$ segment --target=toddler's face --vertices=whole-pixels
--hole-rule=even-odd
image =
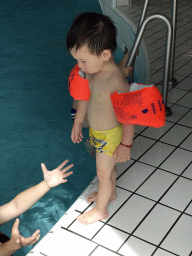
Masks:
[[[103,55],[99,56],[91,54],[88,49],[87,46],[84,46],[82,47],[76,51],[75,47],[70,51],[71,55],[78,61],[78,67],[85,73],[92,74],[97,73],[100,71],[101,71],[105,64],[105,58]]]

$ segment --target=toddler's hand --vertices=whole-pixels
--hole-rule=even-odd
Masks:
[[[127,148],[123,146],[120,143],[119,145],[116,149],[113,154],[113,157],[116,157],[116,162],[125,162],[129,160],[130,160],[131,156],[131,149],[129,148]]]
[[[81,142],[83,137],[82,130],[82,124],[80,123],[75,123],[74,121],[74,123],[71,134],[71,138],[74,144],[75,143],[79,143]]]

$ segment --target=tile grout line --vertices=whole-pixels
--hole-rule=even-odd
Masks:
[[[151,256],[154,256],[154,254],[164,241],[173,229],[174,227],[178,222],[183,215],[186,210],[189,206],[191,204],[192,200],[191,200],[182,212],[178,217],[171,227],[166,234],[159,244],[156,249]]]

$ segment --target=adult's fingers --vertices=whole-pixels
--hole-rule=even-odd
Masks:
[[[73,171],[69,171],[71,172],[66,173],[63,175],[63,179],[64,179],[73,174]]]
[[[14,223],[12,227],[12,233],[17,234],[18,234],[19,226],[20,220],[17,218]]]
[[[66,172],[74,166],[74,164],[70,164],[70,165],[66,167],[62,170],[64,174]]]
[[[33,244],[37,242],[40,236],[40,234],[39,236],[40,230],[39,230],[35,231],[35,232],[31,237],[25,238],[22,237],[22,246],[27,246]]]
[[[57,168],[61,170],[69,161],[67,158],[65,161],[60,164]],[[66,166],[66,168],[67,168],[67,167]]]

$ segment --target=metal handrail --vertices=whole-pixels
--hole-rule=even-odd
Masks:
[[[177,16],[178,4],[178,0],[173,0],[173,6],[172,23],[173,30],[172,41],[171,55],[170,68],[170,82],[169,80],[170,85],[176,86],[175,85],[177,84],[177,80],[174,78],[173,77],[174,67],[175,51],[176,36],[177,22]]]
[[[175,50],[176,35],[177,19],[178,1],[179,0],[173,0],[172,21],[172,27],[173,31],[172,36],[172,44],[171,48],[170,63],[169,83],[172,86],[177,84],[177,80],[174,78],[173,77],[174,68]],[[139,23],[136,36],[135,36],[136,38],[141,25],[145,19],[147,13],[150,0],[145,0],[144,4],[143,9]]]
[[[135,37],[136,39],[138,35],[138,34],[140,30],[140,28],[142,24],[146,17],[146,14],[148,10],[149,2],[151,0],[145,0],[142,13],[140,19],[139,23],[138,24],[137,31]],[[132,72],[129,76],[129,82],[132,82],[130,83],[134,82],[134,66],[136,58],[136,54],[134,57],[134,59],[132,63],[133,70]]]
[[[146,27],[149,22],[154,19],[159,19],[163,20],[166,24],[168,29],[167,40],[167,45],[165,62],[164,69],[164,81],[162,89],[162,94],[164,101],[165,107],[167,110],[167,99],[168,87],[169,77],[170,63],[172,40],[172,25],[168,18],[164,15],[160,14],[154,14],[145,19],[141,25],[136,39],[132,49],[128,60],[126,66],[128,67],[132,66],[137,52],[138,48],[140,44]]]

